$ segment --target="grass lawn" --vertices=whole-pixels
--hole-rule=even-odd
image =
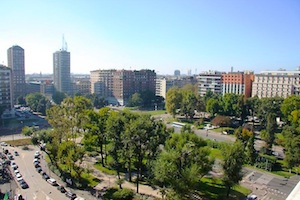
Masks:
[[[111,175],[117,175],[117,172],[115,170],[109,169],[105,167],[103,167],[101,163],[96,163],[94,166],[94,167],[104,173]]]
[[[230,130],[234,131],[234,128],[228,127],[221,127],[219,128],[213,129],[214,132],[220,132],[220,133],[224,131],[225,130]]]
[[[278,171],[269,171],[259,168],[248,165],[245,165],[249,168],[251,168],[256,170],[259,171],[267,173],[273,174],[287,178],[291,178],[289,177],[296,175],[295,173],[290,173],[287,171],[282,170]]]
[[[199,185],[199,195],[201,195],[207,198],[208,199],[222,200],[226,199],[226,189],[223,184],[221,180],[222,179],[215,178],[205,177],[201,179],[201,183]],[[230,197],[227,199],[242,199],[246,197],[247,195],[251,193],[251,190],[248,189],[241,186],[237,186],[233,187],[230,193]]]
[[[20,139],[16,140],[6,141],[7,144],[14,146],[22,146],[29,145],[33,144],[31,142],[31,138],[27,138],[25,139]]]
[[[89,186],[92,187],[94,187],[100,183],[101,181],[97,178],[93,176],[88,173],[82,173],[81,177],[86,181],[87,181]]]
[[[152,115],[159,115],[164,114],[168,111],[164,110],[153,110],[151,111],[141,111],[141,113],[144,113]]]
[[[223,160],[222,151],[220,149],[212,148],[211,149],[210,156],[216,159]]]

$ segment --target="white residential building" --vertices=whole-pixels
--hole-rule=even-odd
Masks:
[[[299,95],[300,93],[300,71],[289,71],[282,70],[278,71],[263,71],[259,74],[256,74],[254,80],[252,87],[252,96],[256,96],[256,94],[259,98],[268,97],[275,97],[277,96],[285,98],[290,95],[294,94]]]

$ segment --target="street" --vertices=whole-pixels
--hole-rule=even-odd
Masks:
[[[42,175],[37,172],[33,164],[34,152],[39,150],[31,145],[30,150],[22,150],[21,148],[13,147],[6,147],[12,154],[15,150],[19,152],[19,156],[15,156],[15,163],[19,166],[18,170],[22,175],[24,180],[28,183],[29,187],[28,189],[21,189],[20,187],[16,189],[16,194],[21,194],[29,200],[38,200],[42,199],[51,200],[64,199],[68,199],[64,194],[58,191],[56,187],[52,186],[46,181],[42,177]],[[41,167],[45,170],[45,163],[41,158]],[[51,177],[51,173],[48,171],[45,172]]]

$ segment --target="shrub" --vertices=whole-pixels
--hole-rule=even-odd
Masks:
[[[22,146],[22,150],[29,150],[29,147],[28,146],[24,146],[23,148]]]
[[[114,198],[112,199],[119,200],[132,200],[134,196],[134,192],[132,190],[124,188],[125,189],[120,189],[113,193],[112,197]]]
[[[230,117],[219,115],[217,116],[212,120],[212,124],[215,126],[225,127],[227,126],[231,126],[232,122],[231,124],[231,120]]]

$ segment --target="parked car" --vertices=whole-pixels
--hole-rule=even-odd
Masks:
[[[65,194],[66,196],[73,200],[78,196],[74,193],[70,191],[67,191]]]
[[[51,178],[50,178],[46,181],[49,183],[53,186],[57,186],[57,183],[55,179]]]
[[[42,168],[41,167],[37,167],[36,169],[39,174],[42,170]]]
[[[38,159],[36,157],[33,161],[33,163],[40,163]]]
[[[45,173],[42,174],[42,175],[45,180],[47,180],[51,178]]]
[[[247,199],[248,200],[258,200],[258,197],[257,196],[253,194],[253,195],[248,196]]]
[[[19,154],[16,150],[14,153],[15,156],[19,156]]]
[[[13,155],[9,154],[8,156],[9,160],[14,160],[14,159]]]
[[[63,187],[65,186],[60,185],[56,188],[62,193],[65,193],[66,191],[67,190]]]
[[[22,179],[23,180],[19,181],[21,188],[24,189],[29,188],[28,184]]]

